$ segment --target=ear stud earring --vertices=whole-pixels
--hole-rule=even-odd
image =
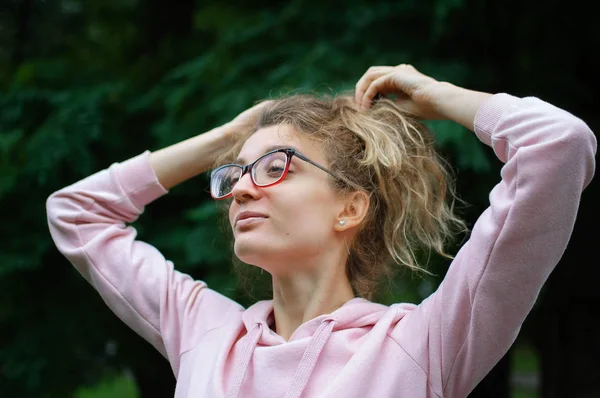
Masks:
[[[344,226],[345,225],[345,221],[344,220],[340,220],[339,223],[340,226]]]

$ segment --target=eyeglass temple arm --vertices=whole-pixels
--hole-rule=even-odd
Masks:
[[[333,177],[337,179],[341,178],[339,177],[324,167],[315,162],[311,160],[299,153],[300,152],[295,151],[294,155],[307,162],[313,165],[329,174]]]
[[[353,183],[347,179],[337,175],[332,172],[326,168],[311,160],[307,158],[301,154],[296,151],[294,151],[294,155],[301,159],[302,160],[307,162],[311,164],[324,171],[333,177],[347,184],[351,187],[354,187],[354,189],[360,190],[361,188]]]

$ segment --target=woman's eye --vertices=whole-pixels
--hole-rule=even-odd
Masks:
[[[273,164],[272,166],[271,164],[267,170],[267,172],[270,174],[279,174],[283,173],[284,169],[284,167],[282,166]]]
[[[230,178],[229,181],[229,185],[232,186],[236,184],[239,180],[239,178],[237,177],[233,178]]]

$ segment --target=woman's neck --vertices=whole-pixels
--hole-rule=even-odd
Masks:
[[[322,266],[317,274],[311,273],[297,273],[284,278],[273,276],[273,300],[275,324],[275,331],[287,341],[298,327],[305,322],[324,314],[329,314],[342,306],[348,301],[355,297],[346,275],[344,267],[332,267],[328,269]]]

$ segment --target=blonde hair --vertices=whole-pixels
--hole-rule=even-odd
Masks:
[[[384,276],[390,276],[398,265],[427,273],[426,268],[417,264],[417,253],[423,250],[433,250],[445,257],[452,258],[443,248],[457,232],[466,232],[466,225],[454,212],[454,203],[457,199],[447,163],[439,156],[434,147],[434,137],[425,126],[402,111],[391,99],[378,99],[369,110],[361,110],[354,102],[352,95],[345,94],[336,96],[294,95],[272,101],[263,110],[256,124],[247,128],[229,151],[218,159],[219,164],[230,162],[238,155],[245,140],[258,129],[272,125],[286,124],[291,126],[301,135],[319,143],[328,162],[327,167],[342,178],[330,180],[339,191],[361,190],[369,195],[370,203],[368,213],[351,246],[346,272],[353,289],[357,295],[370,299]]]

